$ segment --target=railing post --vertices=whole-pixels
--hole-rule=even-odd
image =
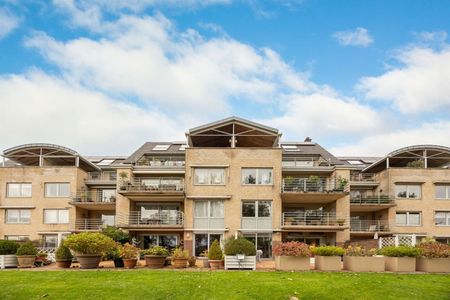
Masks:
[[[412,245],[410,246],[415,246],[417,242],[417,238],[415,233],[414,235],[413,233],[411,241]]]
[[[394,244],[397,248],[399,245],[399,237],[397,234],[394,239]]]

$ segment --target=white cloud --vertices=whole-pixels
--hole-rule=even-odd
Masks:
[[[374,100],[385,101],[392,103],[394,107],[403,113],[420,113],[434,111],[438,110],[442,108],[446,109],[450,108],[450,48],[448,45],[440,50],[434,50],[430,48],[417,47],[412,47],[401,50],[396,57],[402,66],[394,67],[383,74],[379,76],[362,78],[357,87],[361,91],[364,93],[366,98]]]
[[[5,9],[1,9],[0,7],[0,40],[7,36],[9,34],[15,29],[17,28],[20,22],[20,19],[16,16],[12,14],[8,11]]]
[[[437,31],[426,31],[414,33],[416,37],[420,42],[429,43],[437,42],[438,43],[443,43],[446,41],[447,37],[447,33],[448,32],[439,30]]]
[[[354,30],[352,30],[340,31],[333,34],[333,37],[337,40],[340,45],[345,46],[349,46],[366,47],[370,45],[374,41],[372,37],[370,35],[367,29],[359,27]]]

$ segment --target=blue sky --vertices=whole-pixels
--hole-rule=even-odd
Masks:
[[[2,113],[0,124],[4,134],[0,144],[2,149],[22,143],[35,142],[50,142],[69,146],[85,154],[128,154],[146,140],[181,140],[187,128],[232,115],[237,115],[279,128],[284,133],[283,140],[302,140],[308,135],[338,155],[383,155],[387,152],[406,145],[428,143],[450,146],[450,51],[447,35],[450,30],[450,1],[355,1],[275,0],[271,1],[195,0],[129,0],[85,0],[25,1],[3,0],[0,4],[0,101]]]

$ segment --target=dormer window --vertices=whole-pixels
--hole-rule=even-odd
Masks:
[[[170,146],[171,145],[164,145],[158,144],[160,145],[153,146],[155,147],[151,150],[156,151],[167,151]]]

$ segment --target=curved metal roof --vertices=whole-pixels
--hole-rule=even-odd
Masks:
[[[14,153],[14,152],[24,150],[38,148],[43,148],[57,150],[65,152],[72,155],[79,155],[76,151],[69,148],[54,144],[46,143],[28,143],[30,144],[25,144],[9,148],[3,151],[4,155],[6,155]]]

